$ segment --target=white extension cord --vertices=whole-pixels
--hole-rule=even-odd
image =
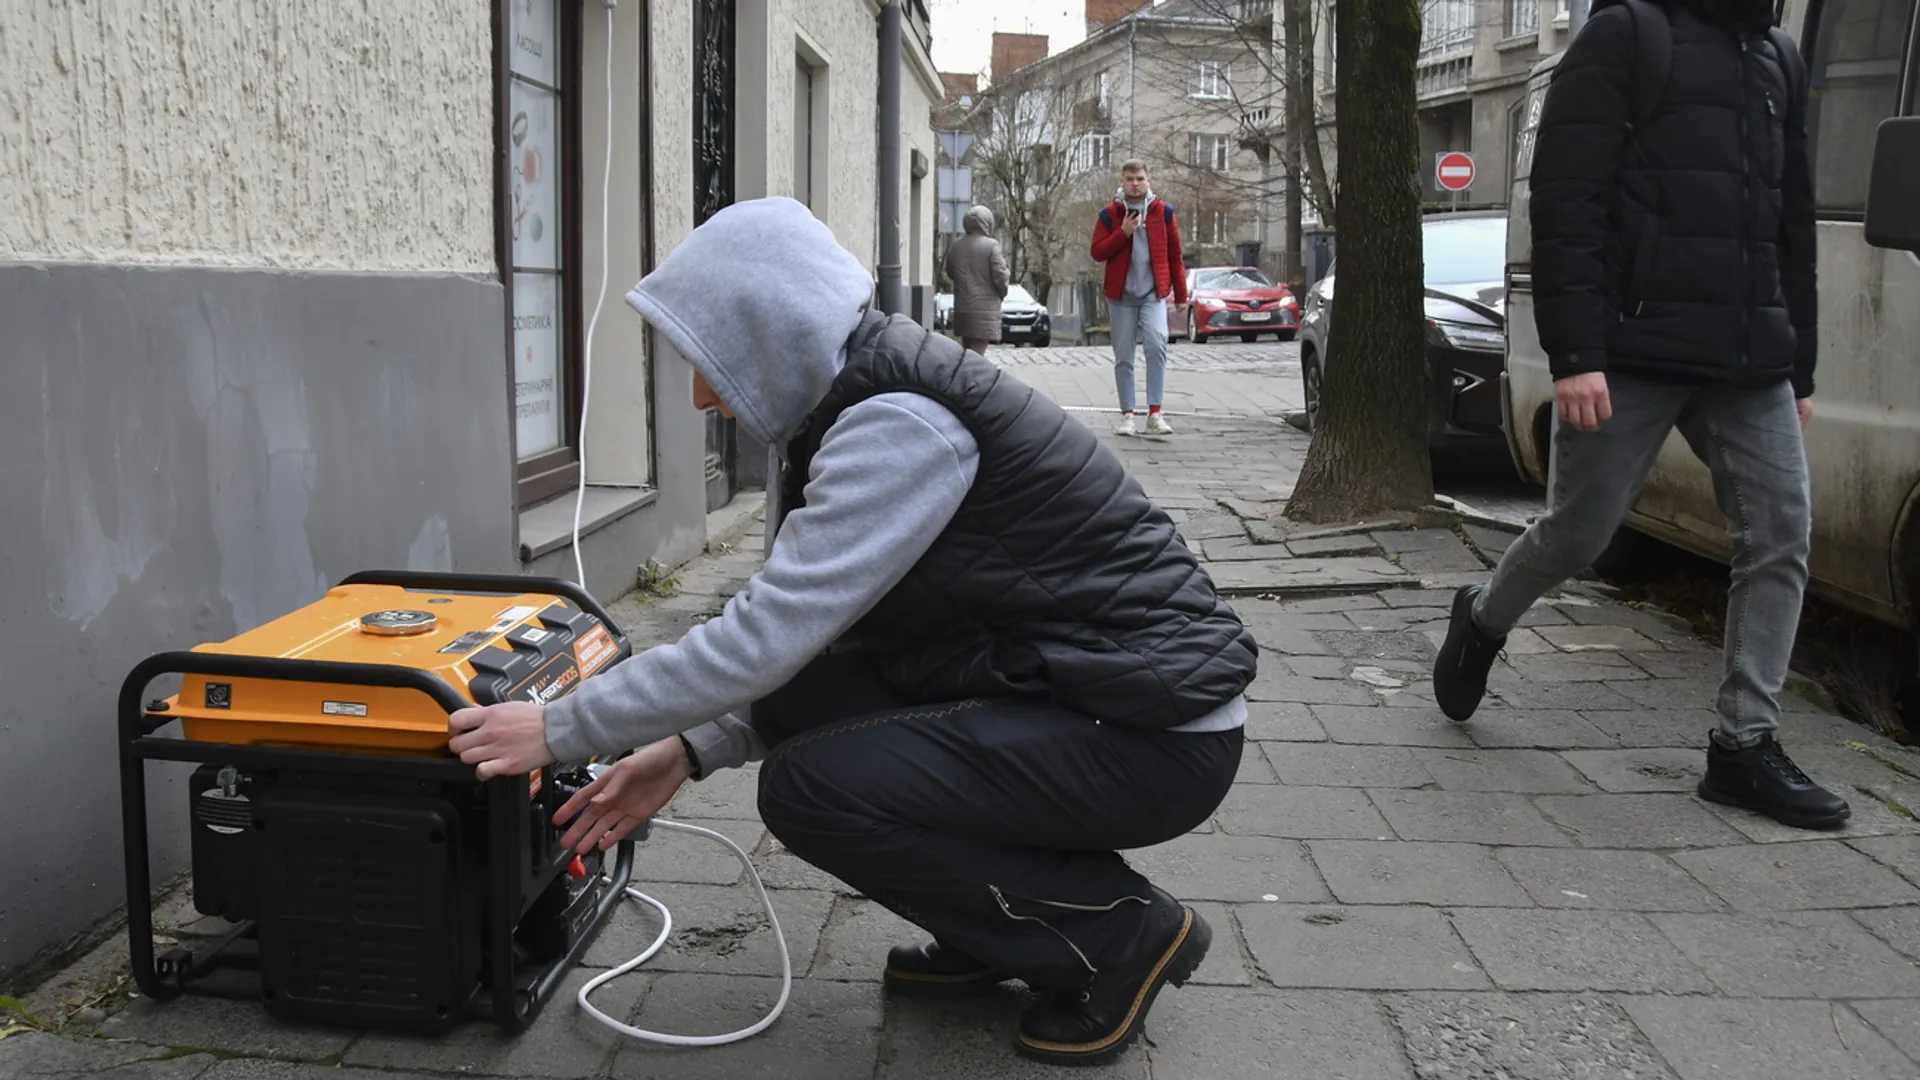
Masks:
[[[792,979],[790,956],[767,890],[747,854],[729,838],[713,830],[655,817],[651,826],[713,838],[729,847],[746,868],[766,912],[782,961],[782,988],[778,999],[769,1014],[752,1026],[726,1035],[688,1036],[648,1031],[615,1020],[594,1006],[588,998],[595,989],[647,962],[663,947],[672,930],[672,917],[666,905],[631,886],[625,894],[654,908],[664,923],[655,940],[639,956],[586,982],[577,995],[578,1004],[588,1015],[618,1033],[641,1040],[675,1046],[716,1046],[741,1041],[765,1031],[783,1011],[789,997]],[[579,540],[586,482],[586,436],[591,394],[592,351],[595,331],[607,289],[609,250],[608,198],[610,189],[613,102],[611,72],[614,43],[613,17],[616,0],[603,0],[606,9],[605,146],[606,159],[603,169],[601,226],[602,282],[588,326],[584,345],[579,457],[579,479],[571,540],[578,582],[582,590],[587,588]]]
[[[779,998],[766,1016],[751,1026],[729,1034],[709,1036],[690,1036],[653,1032],[620,1022],[601,1011],[590,1002],[589,995],[600,986],[638,967],[654,956],[663,946],[672,931],[672,916],[665,905],[635,888],[627,887],[626,894],[652,907],[660,914],[663,924],[656,938],[642,953],[620,966],[596,976],[582,987],[577,996],[581,1008],[599,1022],[615,1031],[633,1038],[674,1046],[711,1046],[728,1044],[749,1038],[767,1029],[781,1014],[789,998],[792,980],[791,962],[782,932],[765,886],[747,854],[729,838],[715,831],[670,820],[656,818],[650,823],[656,827],[704,836],[720,841],[732,850],[746,868],[766,912],[782,961],[782,985]]]

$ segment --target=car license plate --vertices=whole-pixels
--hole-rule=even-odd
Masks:
[[[1272,317],[1272,312],[1243,312],[1240,317],[1242,322],[1262,322],[1267,321]]]

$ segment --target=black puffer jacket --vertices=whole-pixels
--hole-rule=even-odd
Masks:
[[[1801,66],[1784,63],[1766,33],[1772,17],[1768,0],[1663,0],[1671,24],[1672,64],[1664,94],[1644,127],[1632,131],[1629,89],[1637,65],[1633,13],[1611,0],[1596,0],[1594,15],[1558,64],[1543,108],[1530,182],[1536,324],[1555,378],[1610,369],[1680,380],[1765,383],[1791,377],[1798,396],[1811,396],[1817,344],[1813,196],[1805,132],[1806,85],[1788,86]]]
[[[873,395],[908,390],[937,400],[965,423],[979,445],[979,470],[961,507],[917,564],[855,627],[852,635],[895,689],[916,702],[941,702],[988,696],[1048,700],[1104,722],[1139,728],[1167,728],[1205,716],[1244,691],[1256,674],[1258,649],[1252,636],[1162,512],[1111,450],[1051,401],[986,360],[904,318],[870,314],[850,338],[844,369],[789,446],[783,506],[801,506],[811,458],[839,412]]]

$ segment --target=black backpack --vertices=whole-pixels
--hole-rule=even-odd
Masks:
[[[1650,119],[1663,99],[1672,63],[1672,45],[1671,26],[1664,8],[1647,0],[1620,0],[1634,23],[1636,42],[1636,72],[1631,86],[1630,109],[1632,128],[1638,131]],[[1784,30],[1776,26],[1769,28],[1768,38],[1787,77],[1789,96],[1798,95],[1805,83],[1804,59],[1798,48]]]

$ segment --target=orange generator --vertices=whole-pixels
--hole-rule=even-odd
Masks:
[[[288,1021],[432,1032],[481,1016],[515,1032],[530,1025],[624,895],[638,833],[612,851],[612,866],[562,850],[552,816],[605,762],[570,762],[482,783],[447,747],[452,711],[513,700],[547,703],[632,655],[629,643],[600,604],[572,583],[544,578],[368,571],[350,576],[314,603],[224,642],[154,656],[137,665],[122,685],[118,715],[129,932],[135,980],[146,994],[159,1000],[189,994],[258,1000],[269,1014]],[[197,911],[229,921],[220,937],[154,952],[148,830],[147,763],[193,762],[189,799],[192,890]],[[150,683],[178,675],[178,692],[149,700]],[[177,722],[179,737],[158,734]]]

